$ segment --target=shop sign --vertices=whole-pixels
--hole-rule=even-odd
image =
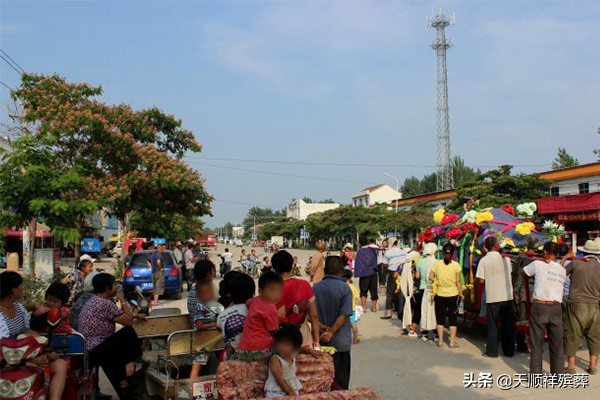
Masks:
[[[573,213],[562,213],[556,214],[557,221],[562,222],[574,222],[589,221],[600,220],[600,210],[592,210],[594,211],[589,211]]]

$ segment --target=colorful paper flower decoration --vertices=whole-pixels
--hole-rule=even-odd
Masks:
[[[531,222],[524,222],[520,224],[518,224],[515,228],[515,230],[521,235],[525,236],[530,234],[533,229],[535,229],[535,225]]]
[[[501,210],[502,210],[509,214],[513,216],[515,215],[515,211],[512,205],[507,203],[501,206]]]
[[[537,207],[536,203],[532,202],[528,203],[523,203],[518,205],[517,207],[517,211],[520,215],[524,215],[530,217],[537,211]]]
[[[479,211],[481,212],[477,212],[476,221],[477,224],[480,225],[486,222],[490,221],[494,218],[492,213],[489,211]]]
[[[446,213],[443,217],[441,221],[442,226],[443,225],[447,225],[455,222],[458,221],[459,217],[457,214],[450,213]]]
[[[445,214],[445,209],[441,208],[434,212],[433,217],[434,221],[439,224],[442,220]]]
[[[462,230],[465,234],[471,232],[475,232],[478,228],[477,224],[473,222],[469,222],[462,224],[461,227]]]
[[[471,223],[475,223],[477,219],[477,211],[473,210],[469,210],[464,214],[463,219],[464,220]]]
[[[460,239],[465,233],[460,227],[456,226],[454,226],[446,232],[445,237],[450,240],[451,239]]]
[[[435,238],[435,235],[431,232],[431,228],[427,227],[419,236],[418,241],[421,243],[426,243],[433,242]]]

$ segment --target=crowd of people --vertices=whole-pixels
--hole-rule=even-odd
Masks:
[[[296,356],[302,352],[321,358],[323,345],[334,349],[335,383],[344,389],[349,387],[352,346],[360,342],[357,322],[368,309],[368,297],[371,301],[370,312],[378,312],[379,291],[385,290],[386,300],[382,319],[390,320],[395,312],[406,335],[451,348],[457,348],[457,321],[464,308],[462,268],[455,260],[455,247],[449,242],[440,247],[428,242],[418,252],[401,248],[397,240],[385,241],[379,246],[373,241],[361,240],[357,251],[349,244],[338,254],[326,253],[327,245],[320,239],[305,271],[309,280],[301,278],[297,257],[282,249],[259,263],[255,251],[240,256],[241,268],[232,268],[233,255],[226,249],[222,256],[221,279],[217,292],[215,288],[216,268],[210,260],[194,253],[192,243],[177,255],[189,273],[187,306],[192,325],[198,330],[220,329],[224,334],[224,359],[269,360],[269,373],[265,388],[267,398],[299,393],[301,385],[296,376]],[[60,310],[62,321],[54,332],[69,333],[75,330],[84,335],[92,365],[102,368],[121,399],[129,398],[132,379],[145,370],[141,346],[132,325],[135,318],[145,319],[145,315],[128,301],[113,275],[94,271],[93,260],[85,255],[66,277],[49,285],[42,304],[22,304],[23,278],[11,270],[0,274],[0,337],[40,336],[48,331],[47,312],[55,307]],[[579,250],[581,258],[571,255],[568,247],[548,241],[543,247],[543,254],[530,259],[520,272],[526,280],[532,279],[532,299],[529,323],[531,373],[542,373],[542,356],[546,335],[549,343],[551,373],[575,373],[575,355],[584,337],[589,351],[588,374],[596,374],[600,344],[600,240],[586,242]],[[487,318],[487,344],[482,354],[487,357],[499,357],[499,343],[506,358],[515,354],[515,295],[513,266],[510,258],[501,254],[498,238],[489,235],[484,242],[484,250],[476,272],[476,288],[483,291],[482,312]],[[66,376],[66,361],[52,352],[32,361],[50,370],[49,400],[60,399]],[[158,245],[150,259],[150,265],[160,271],[160,255],[165,248]],[[191,376],[198,376],[206,360],[196,359]],[[251,264],[249,260],[262,270],[256,284]],[[444,337],[446,320],[449,326],[448,341]],[[116,331],[116,323],[124,327]]]
[[[519,272],[532,288],[531,309],[529,317],[530,373],[541,374],[543,350],[546,336],[549,344],[551,374],[575,372],[575,354],[584,337],[589,351],[589,362],[586,372],[596,375],[600,341],[600,239],[588,241],[577,249],[579,258],[574,255],[566,244],[546,243],[541,254],[529,252],[523,267]],[[391,319],[395,310],[405,334],[410,337],[420,337],[425,342],[432,340],[439,347],[445,346],[444,329],[447,321],[449,328],[447,347],[458,348],[457,335],[458,316],[464,312],[464,299],[461,267],[455,260],[455,246],[448,242],[439,249],[435,243],[425,243],[420,253],[399,248],[397,240],[390,246],[386,239],[378,246],[372,241],[361,240],[359,249],[354,257],[354,273],[359,279],[361,310],[366,313],[368,295],[371,300],[371,311],[376,312],[380,289],[385,288],[386,298],[385,311],[381,319]],[[489,235],[484,241],[482,257],[478,263],[476,275],[476,289],[483,292],[482,313],[487,319],[487,343],[482,355],[486,357],[499,357],[499,342],[505,357],[512,357],[515,352],[516,335],[515,328],[515,314],[520,305],[515,302],[514,274],[511,258],[501,255],[499,239]],[[317,243],[317,259],[324,247],[321,243]],[[442,259],[436,258],[439,252]]]

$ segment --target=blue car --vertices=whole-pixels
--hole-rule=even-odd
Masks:
[[[134,253],[128,266],[125,270],[123,276],[123,284],[126,285],[132,284],[139,287],[144,294],[149,294],[154,292],[154,288],[151,269],[147,264],[150,260],[151,256],[155,251],[144,250]],[[163,262],[165,273],[165,294],[170,294],[174,295],[176,299],[181,299],[182,291],[182,273],[180,267],[176,264],[174,254],[170,251],[163,251]]]

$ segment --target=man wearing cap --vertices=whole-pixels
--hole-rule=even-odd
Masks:
[[[586,338],[588,348],[590,356],[587,372],[592,375],[597,373],[597,363],[600,349],[600,245],[597,241],[589,240],[584,245],[577,248],[586,256],[586,260],[574,260],[565,266],[566,272],[571,281],[567,303],[565,318],[564,336],[565,352],[568,358],[568,364],[564,373],[575,374],[575,355],[582,338]]]
[[[531,306],[530,327],[530,344],[531,348],[530,361],[530,374],[542,374],[542,367],[544,340],[544,333],[547,331],[550,358],[551,374],[559,374],[564,372],[563,322],[562,315],[563,286],[566,275],[564,267],[556,262],[558,255],[558,245],[553,242],[548,242],[543,246],[544,260],[536,260],[523,268],[522,273],[529,277],[534,277],[534,284],[533,301]]]

